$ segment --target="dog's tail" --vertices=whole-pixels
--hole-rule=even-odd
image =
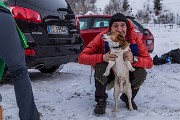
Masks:
[[[112,81],[108,84],[107,85],[107,90],[111,90],[114,86],[114,80]]]
[[[1,105],[0,106],[0,120],[3,120],[3,109]]]

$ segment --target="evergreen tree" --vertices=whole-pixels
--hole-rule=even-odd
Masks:
[[[162,5],[161,1],[164,1],[162,0],[155,0],[153,1],[154,5],[154,11],[156,16],[160,14],[162,9]]]

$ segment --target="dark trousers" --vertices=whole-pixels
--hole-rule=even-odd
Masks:
[[[106,98],[107,96],[107,94],[105,93],[108,82],[109,83],[115,79],[115,77],[113,71],[111,71],[109,76],[105,77],[103,75],[105,71],[108,64],[109,63],[104,62],[102,63],[98,63],[95,68],[95,72],[94,76],[95,80],[95,89],[96,87],[95,94],[95,98]],[[135,93],[134,97],[132,98],[134,98],[138,91],[140,87],[143,83],[146,78],[147,74],[146,70],[143,68],[138,68],[136,67],[134,72],[130,72],[130,74],[129,72],[131,85],[132,87],[132,93]],[[136,91],[136,93],[134,92],[133,91]]]
[[[0,58],[4,61],[8,68],[10,73],[11,73],[14,80],[14,87],[16,99],[19,110],[19,116],[21,120],[39,120],[39,115],[35,104],[31,85],[30,80],[27,69],[25,61],[24,49],[22,48],[18,34],[16,30],[16,27],[14,19],[13,19],[11,14],[0,12]]]

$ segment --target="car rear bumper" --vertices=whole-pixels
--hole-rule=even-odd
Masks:
[[[26,56],[26,63],[29,69],[30,68],[47,67],[55,66],[68,63],[68,62],[72,62],[77,61],[77,59],[79,55],[83,48],[83,42],[82,40],[76,43],[73,42],[64,44],[66,43],[56,44],[58,43],[50,44],[37,44],[30,34],[28,33],[25,34],[25,35],[27,39],[29,47],[28,49],[36,51],[34,56]],[[61,38],[58,40],[61,41],[62,41]],[[70,41],[72,41],[71,39]]]
[[[79,55],[83,48],[83,42],[82,44],[64,45],[48,45],[50,46],[44,45],[36,45],[34,46],[30,45],[31,47],[29,48],[35,50],[36,54],[35,56],[27,56],[25,57],[28,68],[34,68],[38,69],[40,67],[48,67],[55,66],[68,63],[69,62],[73,62],[77,61]]]
[[[26,55],[26,61],[28,68],[33,68],[37,69],[42,67],[46,67],[55,66],[68,63],[69,62],[73,62],[77,61],[79,54],[75,55],[71,55],[63,56],[49,57],[43,58],[27,57]]]

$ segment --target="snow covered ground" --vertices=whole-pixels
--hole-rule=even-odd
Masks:
[[[151,70],[147,70],[148,74],[147,78],[145,82],[142,86],[135,100],[139,108],[138,111],[130,111],[125,108],[125,104],[119,100],[119,107],[116,113],[112,112],[114,103],[113,96],[113,91],[107,91],[108,95],[109,95],[107,108],[105,116],[100,116],[98,117],[93,115],[93,110],[95,105],[94,96],[95,87],[93,77],[90,85],[90,76],[91,70],[90,66],[81,65],[77,63],[67,63],[63,69],[53,74],[43,74],[38,71],[34,70],[29,70],[30,76],[32,80],[32,84],[35,98],[35,101],[39,111],[43,114],[42,120],[108,120],[180,120],[180,64],[170,64],[170,63],[158,66],[154,66]],[[176,48],[180,48],[180,39],[179,35],[180,31],[180,28],[175,27],[172,29],[166,28],[162,25],[147,25],[154,35],[155,39],[155,50],[151,55],[153,58],[156,54],[161,55],[164,53]],[[4,108],[4,120],[19,120],[18,115],[18,109],[16,105],[14,92],[13,85],[9,84],[0,85],[0,93],[2,94],[3,100],[1,104]]]

